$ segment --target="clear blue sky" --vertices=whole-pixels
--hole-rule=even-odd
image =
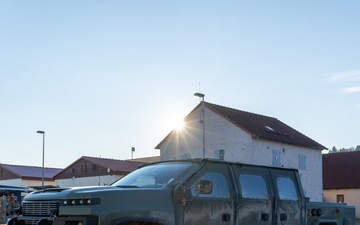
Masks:
[[[335,1],[331,0],[307,1],[211,1],[137,1],[84,1],[15,1],[5,0],[0,2],[0,163],[41,166],[42,156],[42,136],[35,131],[42,130],[46,132],[45,155],[45,167],[65,167],[83,155],[108,158],[127,159],[131,157],[131,146],[136,147],[135,157],[159,155],[159,151],[153,149],[173,128],[176,121],[186,116],[199,102],[192,95],[200,89],[208,102],[274,117],[282,121],[327,147],[354,147],[360,143],[360,1]]]

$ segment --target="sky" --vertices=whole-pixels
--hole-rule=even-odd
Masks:
[[[183,0],[179,1],[145,0],[104,1],[80,0],[47,1],[43,0],[24,1],[1,0],[0,8],[0,163],[20,165],[42,166],[42,135],[35,132],[39,130],[45,131],[45,167],[64,168],[82,156],[88,156],[119,159],[131,159],[131,147],[135,147],[134,158],[159,155],[159,150],[153,149],[200,101],[192,96],[196,92],[203,92],[207,102],[277,118],[292,127],[330,149],[334,146],[341,148],[355,147],[360,144],[360,1],[353,0],[345,1],[326,0],[310,1],[261,0],[245,1]]]

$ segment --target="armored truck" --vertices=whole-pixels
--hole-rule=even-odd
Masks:
[[[127,175],[109,186],[97,187],[62,188],[47,189],[31,193],[26,196],[19,211],[19,215],[9,220],[7,225],[174,225],[308,225],[355,225],[355,208],[341,203],[310,202],[304,195],[297,170],[250,165],[206,159],[166,161],[146,165]]]

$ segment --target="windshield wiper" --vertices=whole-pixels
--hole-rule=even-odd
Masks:
[[[132,185],[119,185],[115,187],[126,188],[140,188],[138,186]]]

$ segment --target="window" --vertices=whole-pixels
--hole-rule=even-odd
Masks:
[[[336,196],[337,202],[338,203],[344,203],[344,195],[338,195]]]
[[[306,155],[302,154],[300,154],[298,155],[299,163],[298,168],[301,170],[306,170]]]
[[[86,170],[86,163],[81,163],[80,166],[80,170],[81,172],[85,172]]]
[[[220,160],[224,160],[225,152],[225,150],[223,149],[219,149],[221,150],[216,150],[214,151],[215,157],[215,158]]]
[[[223,174],[219,173],[212,172],[208,172],[203,175],[199,180],[210,180],[212,183],[212,192],[209,194],[197,194],[194,186],[191,191],[193,196],[203,197],[214,198],[230,198],[230,194],[228,182],[226,178]]]
[[[272,166],[279,167],[281,166],[281,157],[280,159],[281,154],[280,150],[273,150],[272,153]]]
[[[181,159],[191,159],[191,154],[190,153],[186,153],[181,155]]]
[[[278,196],[280,200],[288,200],[297,201],[298,199],[297,193],[294,182],[293,181],[290,177],[278,177],[276,181],[276,183],[278,191]]]
[[[240,174],[240,184],[242,195],[243,198],[258,199],[268,199],[268,192],[265,180],[264,179],[261,175],[247,174]]]

